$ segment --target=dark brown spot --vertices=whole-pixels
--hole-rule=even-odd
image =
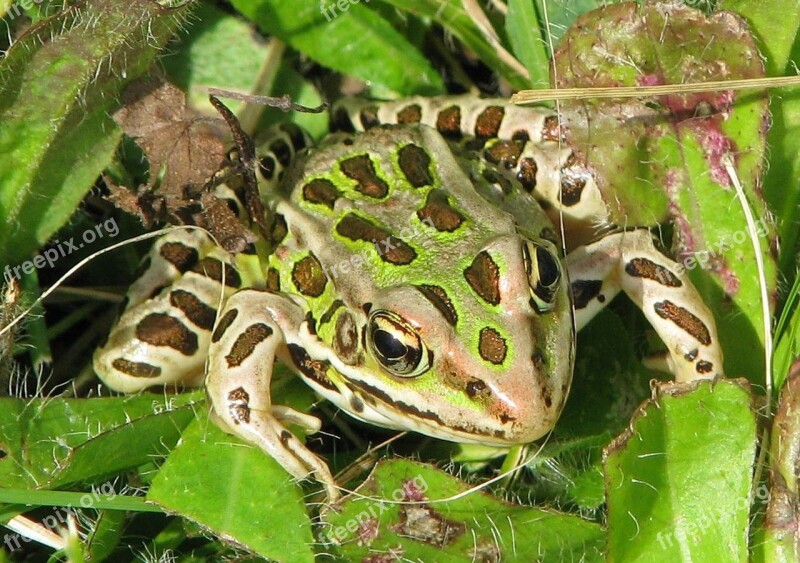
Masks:
[[[530,139],[528,131],[523,129],[524,130],[518,130],[513,133],[511,137],[512,140],[525,142],[527,143]]]
[[[285,430],[281,432],[279,439],[281,443],[284,447],[288,447],[289,442],[292,440],[293,436],[289,431]]]
[[[338,309],[344,305],[343,301],[339,299],[335,299],[331,304],[326,312],[324,313],[320,319],[320,324],[325,324],[330,322],[333,316]]]
[[[484,158],[491,163],[504,168],[510,170],[517,166],[518,160],[524,147],[524,143],[519,141],[505,140],[499,140],[491,145],[490,147],[484,150]]]
[[[273,247],[274,247],[280,244],[288,233],[288,229],[287,224],[283,215],[277,214],[273,219],[270,230],[270,241]]]
[[[473,380],[468,382],[466,388],[466,393],[470,398],[474,398],[479,395],[484,394],[487,388],[486,384],[480,380]]]
[[[181,310],[192,323],[205,330],[211,330],[216,318],[216,310],[204,303],[194,295],[184,290],[177,289],[170,292],[169,299],[171,305]]]
[[[437,231],[451,232],[455,231],[464,222],[464,216],[450,205],[447,194],[442,190],[435,189],[431,191],[428,195],[425,206],[417,211],[417,215],[421,221],[433,226]]]
[[[552,141],[557,142],[561,139],[561,135],[558,117],[554,115],[545,118],[542,130],[542,141]]]
[[[350,400],[350,405],[353,411],[357,413],[362,413],[364,410],[364,404],[362,400],[355,395],[351,395]]]
[[[585,181],[579,178],[571,178],[567,176],[562,176],[561,181],[561,203],[568,207],[573,206],[580,202],[582,192],[585,187]]]
[[[351,240],[368,242],[375,246],[381,259],[386,262],[397,265],[406,265],[412,262],[416,257],[414,249],[384,229],[353,213],[349,213],[340,220],[336,227],[337,233]]]
[[[324,291],[328,280],[324,272],[320,263],[313,253],[309,253],[309,255],[295,263],[292,272],[292,280],[298,291],[304,295],[312,297],[319,297]]]
[[[552,405],[552,396],[549,387],[543,386],[541,389],[542,398],[545,405],[548,410]]]
[[[262,176],[267,180],[272,180],[276,168],[276,164],[275,159],[270,156],[263,156],[259,161],[259,170]]]
[[[273,334],[272,328],[263,323],[256,323],[247,327],[244,332],[240,333],[237,337],[230,351],[225,358],[229,368],[240,366],[253,352],[257,345]]]
[[[166,346],[174,349],[187,356],[194,354],[198,348],[197,335],[191,331],[177,319],[163,313],[151,313],[140,321],[136,327],[136,337],[141,341],[156,346]]]
[[[166,242],[161,248],[159,252],[161,256],[171,264],[179,271],[183,273],[187,271],[196,264],[199,258],[197,250],[178,242]]]
[[[366,130],[370,129],[375,126],[380,124],[377,114],[378,111],[376,106],[367,106],[360,111],[360,120],[363,128]]]
[[[487,106],[477,118],[474,132],[476,137],[483,138],[496,137],[499,131],[504,115],[504,108],[497,106]]]
[[[531,358],[535,368],[539,374],[543,373],[548,364],[548,359],[544,352],[540,348],[536,348]]]
[[[493,185],[497,186],[504,195],[508,195],[512,192],[513,188],[510,180],[493,169],[487,168],[482,171],[483,178]]]
[[[644,278],[653,280],[667,287],[681,287],[682,283],[679,278],[668,269],[646,258],[634,258],[625,265],[625,271],[630,275],[637,278]]]
[[[333,343],[334,350],[339,358],[345,363],[349,365],[356,365],[361,363],[361,356],[359,352],[359,334],[355,319],[349,311],[344,311],[338,317],[336,322]]]
[[[242,422],[249,423],[251,410],[249,407],[249,395],[243,387],[238,387],[230,392],[228,395],[229,407],[229,412],[236,425]]]
[[[312,312],[308,311],[305,317],[305,322],[308,328],[310,334],[315,335],[317,334],[316,325],[316,320]]]
[[[479,353],[483,359],[493,364],[498,365],[502,364],[506,358],[507,350],[506,340],[494,329],[490,327],[486,327],[480,330]]]
[[[358,182],[355,188],[358,192],[370,197],[377,199],[383,199],[388,193],[388,186],[385,181],[378,177],[375,170],[373,162],[368,155],[364,154],[349,158],[341,162],[340,167],[342,172],[348,177]]]
[[[654,304],[654,309],[657,315],[663,318],[671,321],[683,330],[692,336],[702,344],[707,346],[711,344],[711,338],[709,330],[702,321],[688,310],[675,304],[669,300],[665,300]]]
[[[337,107],[333,114],[331,126],[331,131],[355,132],[353,124],[347,111],[344,107]]]
[[[266,277],[266,282],[265,286],[269,291],[276,292],[280,292],[280,275],[277,269],[271,267],[267,270]]]
[[[533,158],[527,157],[522,159],[519,163],[517,175],[516,174],[517,179],[525,190],[530,193],[536,188],[537,183],[536,176],[538,171],[538,167],[536,162]]]
[[[279,129],[284,132],[289,136],[291,144],[294,150],[298,151],[307,146],[307,139],[302,128],[291,122],[284,122],[279,125]]]
[[[407,144],[398,151],[398,163],[401,170],[411,185],[416,188],[433,185],[433,177],[430,169],[431,159],[425,150],[414,144]]]
[[[696,370],[698,373],[705,374],[710,373],[713,369],[713,363],[703,360],[699,360],[696,365]]]
[[[249,395],[245,389],[241,386],[229,392],[228,396],[228,400],[232,402],[241,402],[246,404],[249,403]]]
[[[458,317],[455,307],[449,298],[445,290],[439,286],[433,285],[418,285],[417,288],[441,313],[447,322],[453,326],[457,325]]]
[[[421,108],[419,104],[411,104],[397,112],[397,124],[410,124],[419,123],[421,120]]]
[[[470,286],[480,297],[490,304],[495,305],[500,304],[499,279],[499,269],[497,265],[486,251],[483,251],[478,254],[469,267],[465,269],[464,274],[467,281]]]
[[[593,298],[597,297],[602,289],[602,280],[576,280],[570,284],[572,298],[575,309],[583,309],[590,303]]]
[[[269,146],[269,150],[274,154],[278,162],[285,168],[290,164],[292,157],[292,151],[288,144],[282,139],[277,139]]]
[[[238,315],[238,309],[229,309],[220,320],[212,335],[212,342],[215,343],[219,341],[223,336],[225,332],[235,320]]]
[[[294,344],[288,344],[287,347],[293,362],[300,373],[314,382],[327,389],[332,390],[336,390],[336,388],[326,375],[330,364],[326,361],[312,360],[307,353],[301,346]]]
[[[308,203],[324,205],[330,209],[334,209],[335,201],[340,195],[334,184],[330,180],[323,178],[318,178],[312,180],[303,186],[303,197]]]
[[[222,284],[223,270],[223,264],[219,259],[206,257],[196,264],[191,271],[212,279]],[[225,285],[234,288],[239,288],[242,282],[238,273],[230,264],[224,264],[225,280]]]
[[[571,153],[560,172],[560,179],[561,187],[560,200],[563,205],[568,207],[573,206],[579,203],[584,189],[590,177],[589,172],[578,161],[574,153]]]
[[[161,375],[161,368],[144,362],[134,362],[122,358],[118,358],[112,361],[112,366],[119,371],[128,375],[141,378],[155,378]]]
[[[461,114],[459,106],[451,106],[440,111],[437,117],[436,128],[443,136],[451,138],[458,138],[462,136],[461,127]]]
[[[250,415],[251,411],[249,407],[245,405],[239,404],[234,404],[229,406],[229,412],[231,417],[235,424],[239,424],[243,422],[246,424],[250,422]]]

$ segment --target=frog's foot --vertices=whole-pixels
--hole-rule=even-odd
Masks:
[[[279,350],[285,347],[284,330],[297,330],[304,318],[302,309],[284,295],[251,289],[238,292],[231,297],[222,312],[212,337],[207,368],[206,385],[213,409],[222,425],[229,431],[265,451],[293,476],[301,479],[311,474],[324,486],[329,499],[334,502],[340,495],[327,464],[314,454],[283,425],[281,421],[295,423],[310,431],[319,430],[320,422],[316,419],[285,406],[271,405],[270,383],[275,357]]]
[[[723,373],[722,354],[713,316],[683,270],[656,249],[649,231],[642,229],[611,234],[596,242],[577,249],[567,257],[567,261],[575,308],[576,324],[579,330],[622,289],[641,309],[668,349],[667,365],[677,381],[688,381],[715,377]]]

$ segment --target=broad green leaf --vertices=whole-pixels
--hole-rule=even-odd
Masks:
[[[367,479],[353,494],[346,497],[336,509],[324,513],[320,540],[348,561],[372,560],[382,554],[392,553],[394,557],[410,561],[490,561],[519,562],[560,560],[602,561],[603,530],[598,524],[555,511],[507,503],[481,492],[472,491],[457,498],[451,498],[467,490],[469,485],[432,466],[405,460],[381,461]]]
[[[219,113],[209,104],[207,88],[211,87],[240,92],[253,93],[263,70],[268,51],[266,43],[253,33],[250,25],[237,16],[224,12],[209,4],[201,3],[192,13],[193,24],[180,31],[173,47],[177,47],[176,52],[163,59],[163,65],[170,80],[187,93],[187,100],[192,107],[201,108],[212,117],[219,117]],[[242,102],[234,100],[224,100],[234,112]]]
[[[303,501],[304,493],[299,484],[289,477],[282,467],[258,448],[247,445],[225,433],[204,418],[195,421],[187,428],[180,443],[162,467],[152,484],[147,497],[168,511],[179,513],[217,534],[272,560],[292,562],[313,562],[311,524]]]
[[[297,0],[290,2],[271,0],[233,0],[233,6],[256,23],[265,32],[275,36],[327,67],[369,82],[378,82],[400,95],[441,93],[443,87],[439,75],[419,51],[375,11],[360,3],[343,3],[347,11],[341,11],[335,2],[311,0]]]
[[[735,160],[735,169],[757,222],[755,236],[766,261],[768,292],[776,287],[776,270],[770,250],[775,234],[758,187],[765,145],[767,106],[764,95],[724,91],[687,95],[672,95],[649,99],[600,99],[561,103],[573,147],[593,172],[616,225],[651,226],[668,218],[675,227],[674,244],[680,267],[689,272],[707,304],[714,311],[726,360],[725,373],[761,382],[764,375],[763,342],[760,295],[754,250],[748,234],[746,221],[723,161],[727,155]],[[582,15],[564,37],[556,55],[555,65],[559,88],[671,84],[763,76],[762,60],[744,21],[731,13],[717,13],[707,18],[702,12],[675,4],[664,5],[623,3]]]
[[[157,53],[185,15],[185,8],[167,9],[150,0],[135,0],[123,3],[110,0],[87,0],[33,27],[13,44],[0,67],[0,165],[0,220],[6,227],[0,231],[0,263],[17,264],[45,243],[67,220],[105,166],[110,162],[121,135],[108,113],[118,104],[118,96],[126,83],[146,72]]]
[[[97,477],[116,473],[148,462],[153,455],[165,455],[169,447],[177,442],[182,429],[194,416],[192,401],[199,395],[188,394],[167,398],[155,394],[116,398],[27,400],[11,398],[0,398],[0,442],[5,455],[0,458],[0,487],[9,488],[56,487],[79,481],[89,481]]]
[[[520,61],[524,63],[531,76],[530,81],[531,86],[535,88],[545,88],[549,86],[549,61],[548,50],[534,8],[533,0],[509,0],[508,5],[508,11],[505,22],[507,33],[515,55]]]
[[[608,512],[608,561],[686,561],[746,561],[751,487],[756,447],[756,416],[749,386],[741,380],[701,381],[693,385],[666,383],[656,384],[654,399],[646,401],[634,416],[630,428],[607,448],[605,465]]]
[[[495,70],[513,86],[519,89],[528,87],[532,84],[507,64],[498,56],[496,48],[488,43],[459,0],[381,0],[385,3],[423,18],[428,18],[437,22],[459,39],[468,48],[475,52],[478,57]]]
[[[797,248],[800,223],[797,219],[797,211],[800,207],[800,188],[796,181],[800,174],[800,98],[796,95],[797,89],[773,90],[771,96],[772,127],[767,138],[770,149],[770,164],[764,182],[765,195],[771,207],[777,214],[781,245],[787,250]],[[797,63],[800,59],[800,43],[796,42],[800,24],[800,3],[796,0],[725,0],[722,6],[737,12],[747,20],[765,57],[767,72],[770,76],[793,75],[797,73]],[[796,270],[795,252],[785,251],[781,263],[781,269],[787,277],[795,276]]]
[[[792,48],[800,26],[800,0],[720,0],[716,9],[735,12],[746,20],[757,39],[760,49],[764,56],[767,73],[772,76],[779,76],[783,73],[788,62]]]

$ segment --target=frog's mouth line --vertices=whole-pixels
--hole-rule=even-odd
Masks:
[[[341,394],[342,399],[347,394],[359,398],[379,419],[367,416],[362,417],[347,410],[349,414],[363,421],[399,430],[408,430],[423,433],[443,440],[485,444],[489,442],[498,445],[508,445],[514,443],[506,438],[506,432],[501,429],[492,430],[475,426],[458,426],[445,423],[438,415],[430,411],[423,411],[414,406],[394,400],[386,393],[380,389],[360,381],[349,379],[345,386],[347,392]],[[392,423],[385,415],[381,405],[404,413],[414,423],[401,426]],[[371,397],[373,399],[365,402],[363,396]],[[389,423],[380,423],[388,419]]]

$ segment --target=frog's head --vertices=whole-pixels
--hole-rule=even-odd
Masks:
[[[441,264],[432,284],[399,284],[379,290],[364,310],[361,344],[364,352],[359,369],[343,372],[347,398],[346,410],[360,418],[381,425],[417,431],[448,440],[489,444],[522,444],[541,437],[554,426],[567,396],[573,368],[574,336],[567,276],[557,248],[550,240],[535,240],[514,232],[489,239],[472,255]]]

